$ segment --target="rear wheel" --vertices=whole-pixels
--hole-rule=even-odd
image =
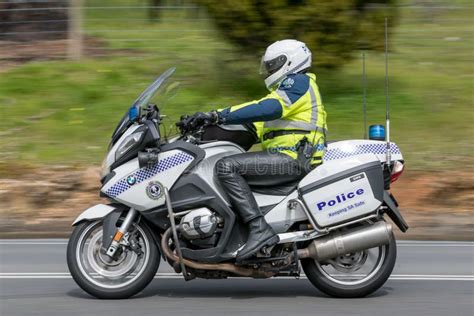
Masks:
[[[396,258],[396,242],[393,233],[388,244],[379,247],[368,249],[355,253],[351,253],[336,257],[321,263],[311,259],[303,259],[302,264],[304,272],[312,284],[321,291],[331,296],[346,298],[364,297],[376,291],[384,284],[391,274],[395,264]]]
[[[154,277],[159,266],[160,260],[160,255],[151,233],[147,226],[141,223],[133,224],[129,233],[125,234],[121,245],[114,260],[108,257],[102,249],[102,221],[80,223],[76,226],[69,240],[67,251],[67,261],[72,277],[81,288],[88,293],[98,298],[111,299],[118,299],[130,297],[144,289]]]

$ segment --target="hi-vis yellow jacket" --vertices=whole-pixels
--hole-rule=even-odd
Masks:
[[[253,123],[256,127],[263,149],[280,152],[288,155],[295,159],[297,158],[296,144],[305,137],[314,145],[313,163],[321,162],[321,158],[325,147],[326,123],[326,114],[316,82],[316,75],[311,73],[290,75],[273,91],[262,99],[233,106],[220,111],[219,116],[221,121],[225,124],[236,124]]]

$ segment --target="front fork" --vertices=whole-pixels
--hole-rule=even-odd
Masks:
[[[112,241],[109,247],[106,252],[106,253],[110,258],[114,259],[115,254],[119,248],[120,242],[124,234],[128,231],[134,220],[137,214],[137,212],[134,208],[130,208],[130,209],[121,225],[117,231],[116,231]]]

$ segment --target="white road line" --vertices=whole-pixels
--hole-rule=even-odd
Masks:
[[[474,242],[466,241],[428,241],[406,240],[397,240],[397,245],[401,247],[412,247],[416,246],[427,247],[474,247]],[[4,239],[0,239],[0,245],[67,245],[67,240],[61,239]]]
[[[432,277],[441,278],[445,277],[454,278],[474,278],[474,275],[457,275],[435,274],[392,274],[391,277]],[[51,275],[70,275],[70,272],[6,272],[4,273],[0,273],[0,276],[20,275],[42,275],[46,276]],[[164,272],[160,273],[157,273],[156,276],[181,276],[181,274],[170,272]],[[353,274],[354,277],[362,276],[363,275],[357,274]],[[341,275],[334,275],[337,276],[343,276]]]
[[[449,241],[431,240],[398,240],[397,243],[402,244],[434,244],[432,243],[441,244],[469,244],[474,245],[474,241]]]
[[[410,281],[408,280],[431,281],[474,281],[474,278],[434,278],[412,277],[409,278],[407,277],[402,278],[398,277],[391,277],[388,279],[394,281],[399,280],[403,280]],[[58,275],[56,276],[0,276],[0,279],[70,279],[73,277],[65,275],[63,276]],[[184,277],[180,276],[155,276],[154,279],[181,279]],[[292,277],[284,277],[280,277],[274,278],[280,280],[284,279],[288,280],[289,279],[296,279]],[[307,277],[303,276],[299,279],[307,279]],[[247,279],[252,279],[250,278],[244,278]],[[238,278],[241,279],[243,278]]]
[[[0,245],[67,245],[67,242],[22,242],[10,241],[6,242],[0,241]]]
[[[0,276],[17,275],[70,275],[70,273],[66,272],[7,272],[3,273],[0,273]]]
[[[446,247],[474,247],[474,243],[403,243],[397,242],[397,247]]]
[[[394,274],[388,280],[438,280],[461,281],[474,281],[474,275],[416,275],[398,274]],[[0,273],[0,279],[68,279],[72,278],[70,274],[65,272],[53,272],[51,273]],[[155,279],[182,279],[182,275],[174,273],[159,273],[155,275]],[[296,279],[293,277],[277,277],[273,279]],[[302,275],[299,279],[307,279],[306,275]],[[246,279],[252,279],[250,278],[243,278]]]

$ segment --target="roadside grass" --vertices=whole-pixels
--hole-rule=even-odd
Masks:
[[[105,57],[85,58],[79,62],[63,61],[30,62],[0,74],[0,158],[6,169],[9,162],[33,164],[97,165],[103,157],[112,131],[127,108],[141,91],[158,75],[171,66],[178,67],[173,79],[181,84],[177,95],[169,96],[161,111],[169,117],[166,123],[168,130],[181,114],[218,108],[262,97],[266,92],[258,72],[260,52],[254,52],[253,56],[239,56],[231,45],[222,39],[202,12],[191,10],[166,10],[161,21],[152,24],[146,20],[146,12],[142,10],[86,10],[85,33],[106,41]],[[473,73],[474,25],[471,21],[473,6],[459,0],[456,5],[459,9],[439,9],[433,10],[401,8],[402,18],[391,39],[390,64],[390,100],[392,124],[392,139],[401,147],[410,169],[459,168],[473,162],[474,150]],[[335,72],[315,69],[328,116],[329,139],[363,138],[361,64],[359,53],[354,61]],[[383,124],[385,120],[384,59],[382,54],[366,52],[368,86],[367,101],[369,124]],[[103,1],[103,6],[137,4],[133,1]],[[318,58],[316,46],[313,57]],[[448,6],[447,1],[438,4]]]

